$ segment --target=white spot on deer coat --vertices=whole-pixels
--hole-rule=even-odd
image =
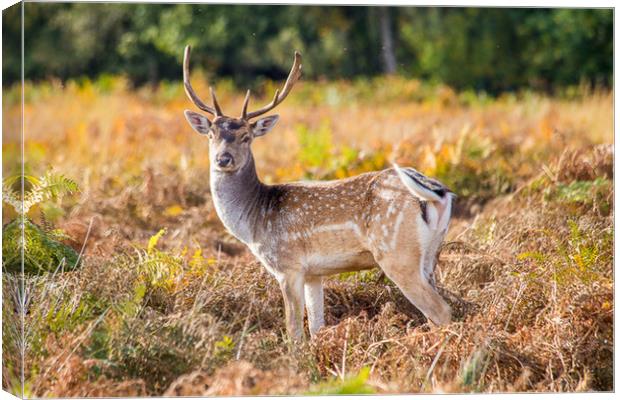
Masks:
[[[334,224],[318,226],[311,231],[311,233],[317,233],[335,231],[352,230],[357,236],[361,236],[361,231],[358,225],[351,221],[346,222],[341,224]]]
[[[380,191],[379,192],[379,197],[380,197],[385,200],[393,200],[397,192],[390,190],[385,189]]]
[[[393,203],[391,202],[387,210],[387,215],[388,217],[391,213],[395,212],[395,208]]]

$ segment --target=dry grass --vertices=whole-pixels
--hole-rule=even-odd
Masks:
[[[35,396],[235,395],[254,394],[444,392],[573,391],[613,391],[613,167],[611,94],[595,92],[568,101],[531,95],[470,102],[446,88],[429,88],[417,82],[386,79],[365,85],[341,83],[303,84],[279,110],[281,117],[279,128],[254,144],[259,173],[268,182],[314,177],[337,177],[385,167],[392,156],[446,182],[459,194],[456,214],[440,258],[437,281],[455,310],[455,321],[446,327],[433,327],[378,270],[330,277],[326,290],[326,326],[317,337],[292,351],[285,339],[281,297],[278,287],[247,250],[226,233],[215,215],[208,188],[208,162],[206,140],[193,133],[181,115],[189,105],[178,85],[131,93],[120,79],[110,88],[49,85],[27,88],[26,121],[27,170],[37,175],[51,166],[80,183],[81,194],[41,208],[49,220],[73,238],[68,244],[80,249],[92,220],[82,268],[27,279],[26,395]],[[17,357],[16,278],[4,274],[3,386],[16,389]],[[14,169],[16,124],[17,104],[5,107],[4,171]],[[224,85],[218,89],[225,110],[232,112],[241,105],[241,96]],[[150,249],[148,240],[163,228],[167,230]],[[37,222],[40,209],[34,209],[31,217]],[[13,217],[5,208],[5,221]]]

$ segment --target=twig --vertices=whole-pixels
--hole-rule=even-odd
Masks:
[[[244,339],[247,331],[249,320],[252,313],[253,307],[253,302],[250,303],[249,311],[246,317],[242,331],[239,343],[238,349],[236,355],[235,360],[239,360],[240,358],[242,348],[244,343]]]
[[[508,330],[507,329],[512,316],[517,303],[526,286],[527,286],[527,283],[523,282],[522,282],[516,297],[513,303],[505,324],[504,327],[504,331]]]
[[[89,237],[93,223],[94,217],[91,217],[89,224],[82,247],[75,264],[74,267],[75,268],[77,267],[85,249],[87,241]]]
[[[350,323],[347,323],[345,335],[345,340],[343,348],[342,357],[341,379],[342,380],[344,381],[345,376],[346,372],[346,352],[348,344],[348,340],[350,328]]]
[[[545,163],[544,165],[543,163],[542,168],[543,171],[554,184],[557,183],[557,179],[554,175],[552,171],[550,169]]]

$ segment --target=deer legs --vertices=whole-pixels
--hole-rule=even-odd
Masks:
[[[426,263],[434,261],[429,257],[406,257],[403,259],[402,255],[385,255],[379,264],[381,268],[386,274],[398,287],[412,304],[413,304],[429,319],[435,324],[439,325],[448,324],[451,320],[451,308],[433,287],[426,276],[425,272],[429,267]]]
[[[303,321],[304,311],[304,304],[307,310],[310,334],[313,338],[316,333],[324,324],[324,299],[322,279],[320,276],[304,276],[300,274],[292,274],[279,279],[279,281],[284,300],[287,330],[291,338],[295,340],[302,340],[304,331]]]
[[[278,279],[283,296],[287,330],[290,338],[296,341],[300,341],[303,337],[304,295],[304,279],[302,274],[289,274]]]
[[[309,329],[311,337],[314,337],[316,333],[321,327],[325,325],[324,318],[324,299],[322,277],[307,277],[304,286],[304,293],[308,318]]]
[[[451,311],[450,307],[428,282],[424,280],[421,280],[414,285],[401,285],[397,283],[397,285],[403,292],[408,299],[429,319],[436,325],[443,325],[451,322]],[[412,294],[415,289],[415,294]]]

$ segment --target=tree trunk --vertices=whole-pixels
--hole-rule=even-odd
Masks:
[[[379,15],[380,31],[382,50],[384,72],[387,74],[394,74],[396,71],[397,64],[394,50],[390,11],[388,7],[379,7]]]

